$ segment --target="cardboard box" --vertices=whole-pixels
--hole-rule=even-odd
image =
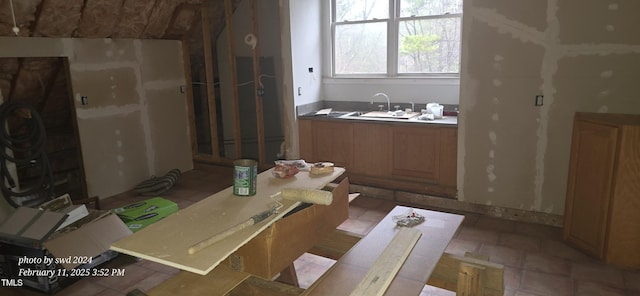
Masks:
[[[84,204],[74,205],[71,198],[67,193],[61,196],[45,203],[39,206],[38,210],[57,212],[57,213],[66,214],[67,216],[63,223],[56,228],[55,231],[58,231],[71,224],[87,216],[89,212]]]
[[[132,232],[136,232],[143,228],[164,218],[178,211],[178,205],[171,201],[160,197],[156,197],[150,199],[135,203],[130,204],[113,210],[127,226]]]
[[[348,178],[344,178],[337,187],[332,189],[333,201],[331,205],[311,205],[307,204],[289,213],[241,247],[233,254],[229,256],[227,262],[234,270],[245,272],[268,279],[273,278],[297,258],[309,250],[348,218],[348,203],[349,183]]]
[[[70,258],[95,257],[109,250],[112,243],[132,234],[128,227],[115,215],[111,213],[107,213],[90,222],[85,223],[77,229],[66,233],[57,233],[43,244],[52,255],[57,258]],[[80,259],[76,262],[67,262],[60,264],[67,269],[72,269],[82,264]]]

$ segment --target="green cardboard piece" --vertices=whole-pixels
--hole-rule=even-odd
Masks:
[[[160,197],[156,197],[146,200],[130,204],[113,210],[128,227],[132,232],[136,232],[178,211],[178,207],[177,204],[169,200]]]

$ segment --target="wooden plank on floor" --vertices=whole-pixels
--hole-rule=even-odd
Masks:
[[[425,217],[425,222],[413,227],[424,233],[403,265],[387,291],[387,295],[419,295],[441,256],[464,218],[460,215],[396,206],[364,237],[335,263],[332,268],[310,287],[302,295],[348,295],[362,279],[374,262],[380,255],[399,229],[393,220],[393,216],[405,215],[410,209]]]
[[[413,248],[422,234],[419,229],[409,228],[401,228],[396,234],[390,243],[376,260],[365,276],[350,295],[355,296],[382,296],[386,291],[392,281],[411,252]]]

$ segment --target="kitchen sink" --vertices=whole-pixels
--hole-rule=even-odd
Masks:
[[[399,112],[377,111],[363,112],[355,111],[344,115],[340,117],[360,117],[375,118],[398,119],[409,119],[419,115],[421,113],[415,112],[405,112],[401,111]]]

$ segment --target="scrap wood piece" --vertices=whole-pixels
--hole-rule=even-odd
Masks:
[[[458,295],[484,295],[484,282],[486,277],[485,272],[486,268],[482,266],[471,264],[466,263],[462,262],[464,263],[460,263],[460,269],[458,275],[457,289],[456,291]]]
[[[420,230],[412,228],[401,228],[381,254],[376,260],[363,279],[356,287],[350,295],[355,296],[383,295],[418,241],[422,234]]]
[[[448,253],[444,253],[427,282],[427,284],[433,286],[452,291],[461,292],[459,284],[466,276],[461,277],[460,274],[462,267],[473,266],[482,267],[482,282],[478,282],[482,287],[482,291],[483,295],[492,296],[500,296],[504,294],[504,266],[493,262],[489,262],[487,258],[477,254],[470,254],[468,253],[463,256]]]

